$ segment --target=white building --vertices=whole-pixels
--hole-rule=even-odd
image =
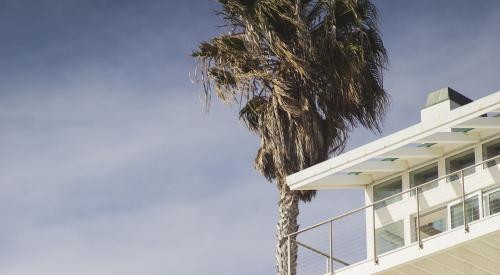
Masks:
[[[365,189],[365,206],[345,214],[304,229],[289,236],[289,243],[296,242],[299,248],[297,263],[297,274],[337,274],[341,275],[388,274],[462,274],[466,275],[485,274],[500,274],[500,91],[474,101],[449,88],[445,88],[429,94],[425,108],[421,112],[421,122],[417,124],[291,175],[286,180],[292,190],[307,190],[353,188]]]

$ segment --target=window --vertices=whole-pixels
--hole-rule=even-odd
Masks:
[[[402,179],[403,178],[399,177],[376,185],[375,185],[373,189],[374,195],[374,201],[376,202],[402,192]],[[375,210],[380,208],[388,205],[394,202],[401,200],[401,196],[397,196],[391,199],[375,204]]]
[[[416,170],[409,173],[410,181],[410,189],[432,181],[438,179],[438,164],[436,163],[431,164]],[[426,184],[425,186],[419,189],[419,191],[425,191],[434,188],[438,186],[438,182],[434,181],[433,183]],[[411,193],[413,196],[415,193],[415,189]]]
[[[475,153],[473,148],[466,151],[450,157],[446,159],[446,173],[449,174],[460,170],[475,164]],[[465,177],[466,176],[474,173],[475,167],[470,168],[463,171]],[[459,178],[459,174],[454,174],[448,177],[448,181],[453,181]]]
[[[465,204],[466,206],[466,218],[468,223],[479,219],[479,205],[478,196],[474,196],[473,198],[467,199]],[[451,228],[455,228],[464,224],[463,217],[463,207],[461,202],[450,207]]]
[[[490,159],[499,155],[500,155],[500,138],[497,139],[487,143],[483,144],[482,149],[483,156],[483,160],[485,160]],[[498,159],[491,160],[485,163],[485,168],[493,166],[499,163],[500,163],[500,158],[496,158]]]
[[[447,231],[447,210],[446,206],[443,207],[439,208],[423,214],[421,214],[420,219],[420,233],[421,239],[425,239],[425,238]],[[413,216],[412,221],[413,225],[412,236],[412,242],[416,242],[417,223],[416,216]]]
[[[485,200],[487,204],[488,214],[491,215],[495,214],[500,212],[500,190],[488,194],[486,195]]]
[[[376,251],[377,255],[387,252],[400,247],[404,246],[404,225],[402,220],[387,225],[377,229],[375,233],[376,237]]]

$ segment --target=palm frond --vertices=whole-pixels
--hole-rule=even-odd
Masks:
[[[199,80],[204,84],[208,102],[212,93],[225,102],[240,104],[240,116],[249,130],[260,136],[260,146],[255,161],[255,167],[270,181],[281,178],[325,160],[331,155],[339,154],[344,148],[349,133],[354,127],[361,125],[374,131],[378,131],[387,106],[388,96],[383,86],[383,73],[387,65],[387,54],[380,36],[377,10],[369,0],[220,0],[222,7],[219,13],[227,23],[227,29],[225,33],[206,42],[201,43],[193,55],[198,61]],[[314,196],[314,192],[300,192],[300,198],[306,202]],[[279,186],[284,180],[275,180]]]

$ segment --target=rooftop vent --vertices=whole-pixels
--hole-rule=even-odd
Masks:
[[[469,103],[473,101],[472,100],[449,87],[446,87],[432,92],[428,95],[425,107],[421,111],[421,121],[435,119],[442,116],[447,114],[451,110]]]

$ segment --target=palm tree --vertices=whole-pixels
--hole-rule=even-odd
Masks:
[[[240,117],[249,129],[260,137],[260,145],[254,162],[255,168],[271,182],[275,182],[279,192],[279,220],[277,226],[277,260],[278,274],[296,274],[297,245],[291,245],[292,269],[287,271],[287,249],[286,235],[298,230],[299,201],[308,202],[314,197],[316,191],[291,191],[284,180],[286,176],[323,161],[343,150],[350,130],[359,125],[378,132],[388,101],[388,97],[383,87],[382,74],[387,63],[386,51],[379,34],[376,7],[368,0],[218,0],[223,5],[218,13],[226,23],[225,28],[227,32],[201,44],[192,54],[198,61],[198,78],[203,84],[208,103],[212,94],[227,103],[240,104]]]

